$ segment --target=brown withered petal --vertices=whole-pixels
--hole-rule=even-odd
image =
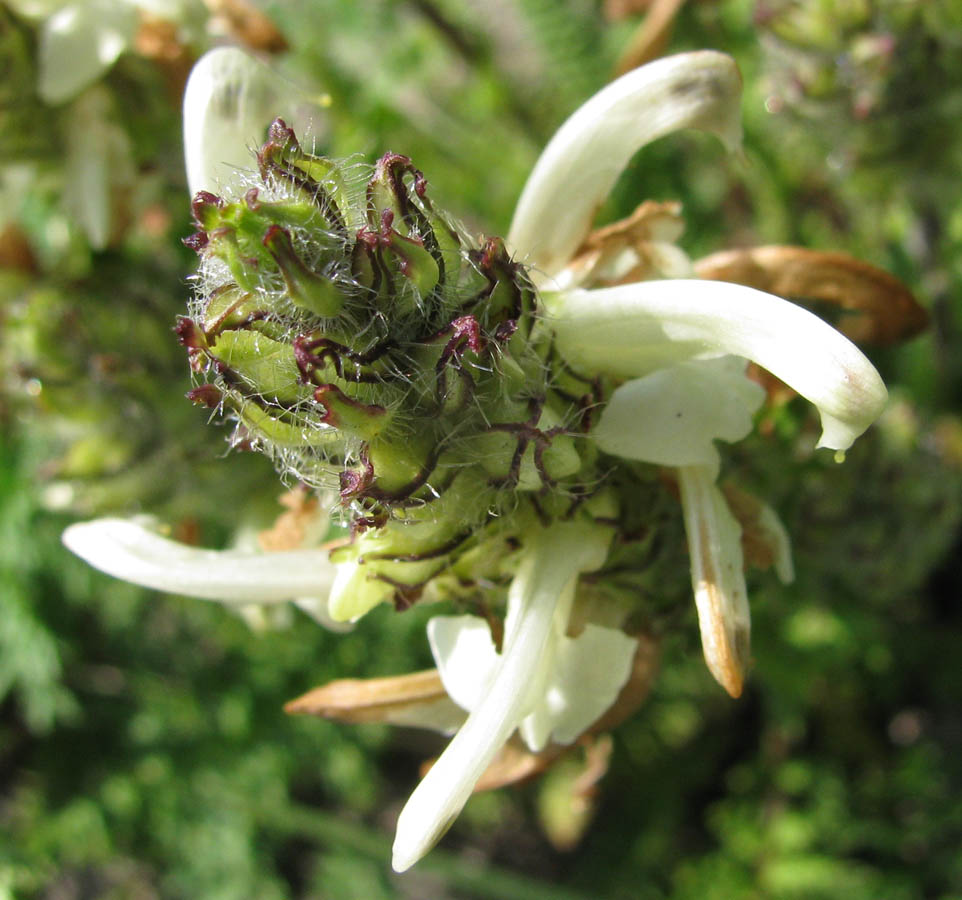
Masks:
[[[594,738],[590,738],[581,742],[585,752],[584,767],[581,773],[573,785],[573,794],[586,802],[597,795],[597,787],[608,771],[614,742],[609,734],[602,734]]]
[[[727,479],[720,487],[731,512],[742,528],[741,543],[745,564],[761,570],[774,567],[780,579],[785,583],[793,579],[793,569],[787,533],[772,510],[759,498]]]
[[[25,234],[19,226],[11,223],[5,226],[0,232],[0,268],[16,270],[30,274],[37,272],[37,262],[29,242]]]
[[[397,676],[367,679],[340,679],[314,689],[285,705],[284,710],[290,714],[303,714],[352,723],[377,722],[400,725],[441,724],[444,731],[455,728],[465,715],[446,695],[437,670],[433,669]]]
[[[682,232],[684,224],[681,214],[682,208],[680,203],[673,201],[663,202],[647,200],[637,206],[631,215],[608,225],[593,230],[586,238],[577,252],[575,257],[588,250],[605,249],[612,243],[622,246],[630,246],[638,242],[656,240],[675,240]]]
[[[620,76],[662,55],[671,37],[675,20],[679,11],[685,0],[652,0],[648,5],[648,12],[617,61],[614,71],[615,77]]]
[[[675,242],[682,234],[684,227],[681,204],[676,202],[661,202],[648,200],[640,204],[630,216],[592,231],[585,239],[566,268],[581,277],[597,276],[607,265],[626,249],[633,249],[638,259],[638,266],[618,279],[618,283],[658,276],[658,244]],[[615,283],[601,278],[600,283],[606,286]]]
[[[143,15],[134,40],[134,48],[138,54],[149,59],[166,62],[181,60],[187,52],[186,47],[179,41],[177,25],[166,20]]]
[[[653,0],[604,0],[602,11],[604,17],[607,21],[612,22],[620,21],[633,15],[639,15],[645,12],[652,4]]]
[[[134,39],[134,49],[140,55],[153,61],[163,74],[167,96],[172,103],[179,104],[190,71],[195,61],[195,56],[188,46],[180,40],[178,28],[174,23],[142,13],[139,26]]]
[[[775,563],[776,549],[765,540],[765,534],[755,528],[762,509],[762,503],[758,498],[727,480],[719,485],[732,513],[742,528],[741,544],[746,564],[764,571]]]
[[[719,252],[697,261],[694,266],[698,276],[706,279],[733,282],[769,292],[806,305],[806,301],[824,302],[839,307],[842,313],[834,325],[853,341],[880,344],[891,344],[913,336],[925,328],[929,317],[909,290],[897,279],[883,270],[842,253],[824,252],[789,246],[765,246]]]
[[[286,508],[286,512],[280,514],[271,528],[258,533],[258,540],[262,549],[267,552],[276,552],[297,549],[303,546],[305,535],[309,526],[318,514],[319,503],[316,497],[312,497],[304,487],[298,487],[279,497],[280,504]]]
[[[283,35],[266,15],[246,0],[204,0],[212,15],[221,21],[230,35],[241,44],[252,50],[270,53],[282,53],[288,49],[288,43]]]
[[[507,742],[482,775],[474,787],[474,794],[521,783],[545,771],[569,751],[570,747],[551,745],[540,753],[533,753],[515,736]],[[422,777],[436,760],[431,760],[424,763],[421,768]]]

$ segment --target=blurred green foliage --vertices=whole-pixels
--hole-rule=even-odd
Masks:
[[[739,446],[727,469],[778,508],[793,536],[798,580],[786,589],[765,572],[752,577],[755,673],[737,703],[722,695],[703,668],[691,609],[663,647],[662,671],[647,705],[619,729],[593,823],[575,850],[557,852],[538,828],[539,795],[552,781],[474,798],[442,846],[407,876],[389,874],[389,833],[421,762],[443,745],[428,734],[287,718],[283,701],[334,677],[394,674],[430,665],[422,608],[398,616],[382,608],[347,636],[329,634],[295,611],[284,627],[259,632],[214,604],[147,594],[94,572],[60,548],[59,533],[72,518],[104,512],[151,512],[196,529],[204,544],[224,543],[239,520],[268,521],[281,488],[265,460],[225,450],[225,430],[205,427],[205,414],[182,399],[189,378],[169,326],[183,308],[192,259],[178,240],[189,232],[176,104],[155,64],[129,53],[101,80],[136,174],[120,228],[104,249],[95,251],[62,203],[65,109],[44,108],[32,89],[36,51],[32,29],[1,6],[3,229],[15,228],[25,244],[0,271],[0,836],[0,897],[101,898],[267,898],[520,897],[918,900],[962,897],[962,693],[959,537],[962,518],[962,215],[957,186],[962,140],[962,67],[958,4],[875,0],[722,0],[682,5],[669,51],[709,46],[733,53],[745,74],[745,159],[730,161],[708,140],[681,134],[639,152],[603,217],[625,215],[643,198],[683,200],[689,225],[683,244],[696,256],[724,246],[786,242],[853,253],[902,277],[933,314],[929,332],[907,346],[871,350],[896,397],[882,424],[857,444],[842,467],[809,451],[812,420],[797,402],[772,413],[763,434]],[[476,231],[504,233],[524,177],[557,124],[605,81],[643,14],[609,22],[598,2],[379,0],[361,4],[300,0],[262,4],[291,47],[276,60],[293,79],[330,100],[317,151],[372,159],[387,149],[408,154],[429,177],[433,196]],[[687,590],[682,556],[677,580],[666,592]]]

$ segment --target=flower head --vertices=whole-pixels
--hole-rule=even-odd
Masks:
[[[595,211],[638,146],[681,127],[701,127],[737,147],[740,78],[729,57],[709,51],[667,58],[624,76],[587,102],[552,139],[523,191],[507,240],[471,238],[432,203],[424,176],[407,157],[387,153],[371,170],[310,154],[283,120],[275,120],[257,156],[259,178],[193,199],[201,267],[196,301],[176,329],[203,384],[190,395],[236,420],[235,440],[270,453],[282,471],[308,484],[337,490],[352,539],[337,548],[296,551],[282,575],[261,557],[224,557],[180,549],[116,520],[73,527],[64,540],[96,566],[143,584],[205,596],[277,599],[327,595],[326,615],[353,621],[382,600],[404,609],[427,592],[456,600],[463,614],[430,620],[429,639],[446,692],[467,714],[465,722],[410,799],[399,820],[394,866],[402,871],[427,852],[460,810],[483,771],[514,731],[535,751],[572,741],[604,715],[629,677],[637,641],[622,629],[640,598],[613,584],[600,602],[585,585],[606,583],[614,536],[645,511],[658,468],[676,482],[682,503],[702,643],[710,671],[733,696],[740,694],[748,663],[749,615],[743,570],[742,527],[715,481],[722,461],[716,443],[746,437],[764,393],[745,373],[749,359],[765,367],[819,407],[823,446],[843,451],[880,413],[887,395],[877,372],[852,344],[817,317],[777,297],[739,285],[699,280],[676,240],[678,216],[674,207],[642,207],[634,218],[586,241]],[[774,513],[758,505],[758,529],[771,542],[779,575],[792,576],[787,541]],[[188,160],[215,160],[209,132],[187,121]],[[641,567],[645,556],[628,548],[617,564]],[[495,636],[489,620],[503,605],[503,634]]]

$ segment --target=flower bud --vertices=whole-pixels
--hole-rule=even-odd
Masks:
[[[199,289],[189,317],[180,320],[176,331],[191,355],[193,369],[211,382],[191,392],[192,401],[231,412],[239,423],[235,442],[271,453],[282,472],[308,484],[338,489],[355,537],[332,557],[344,565],[332,609],[339,618],[355,617],[383,598],[404,606],[416,599],[425,583],[498,532],[517,530],[531,515],[551,518],[573,508],[585,482],[599,480],[591,465],[598,454],[582,439],[598,386],[564,371],[549,375],[552,352],[549,336],[536,325],[536,294],[524,267],[511,259],[500,238],[473,244],[427,197],[427,181],[407,157],[386,153],[362,182],[357,164],[347,166],[305,152],[291,129],[278,118],[257,155],[259,183],[235,197],[197,193],[192,210],[198,233],[187,242],[201,255]]]

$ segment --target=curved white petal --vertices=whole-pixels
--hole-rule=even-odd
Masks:
[[[531,683],[540,666],[540,657],[548,641],[559,600],[568,583],[580,573],[602,565],[610,535],[602,529],[562,522],[532,537],[509,593],[509,604],[519,610],[506,634],[500,666],[483,701],[472,713],[410,797],[399,817],[393,855],[393,867],[400,872],[407,870],[437,842],[466,803],[476,782],[531,706]]]
[[[521,194],[508,236],[508,244],[520,260],[550,276],[562,269],[589,231],[596,211],[635,152],[651,141],[683,128],[698,128],[715,133],[732,149],[740,142],[740,110],[741,78],[731,57],[714,51],[700,51],[663,58],[626,74],[593,96],[561,126],[539,158]]]
[[[698,465],[718,466],[719,458],[713,440],[739,441],[750,432],[753,424],[752,417],[764,400],[764,388],[746,377],[744,358],[727,356],[716,359],[684,362],[627,382],[616,389],[592,432],[596,444],[606,452],[626,458],[667,466]]]
[[[52,14],[45,22],[41,31],[39,51],[40,70],[38,88],[41,98],[48,103],[57,104],[69,99],[96,80],[109,68],[132,41],[137,25],[137,12],[135,8],[117,0],[84,0],[65,5]]]
[[[723,495],[715,483],[715,472],[712,467],[690,466],[677,469],[691,563],[691,575],[705,660],[712,674],[732,697],[741,695],[744,677],[749,662],[750,616],[744,576],[740,526],[732,514]]]
[[[538,703],[519,725],[519,732],[527,745],[534,753],[543,750],[549,741],[561,744],[569,744],[578,738],[614,703],[630,674],[638,641],[615,629],[589,624],[576,638],[559,635]]]
[[[669,280],[640,282],[611,288],[542,294],[548,323],[556,333],[558,349],[575,367],[625,377],[641,376],[685,360],[731,354],[754,360],[815,404],[820,411],[823,432],[818,445],[844,450],[880,415],[888,394],[879,374],[857,347],[817,316],[781,298],[741,285],[701,280]]]
[[[427,622],[427,635],[432,654],[446,692],[461,708],[470,711],[478,707],[488,690],[491,680],[497,669],[499,657],[493,641],[488,623],[480,617],[468,615],[434,617]]]
[[[258,553],[247,551],[218,551],[198,549],[164,538],[136,521],[107,518],[69,526],[63,534],[63,542],[74,553],[96,568],[118,578],[153,589],[232,604],[279,602],[312,595],[325,596],[333,583],[334,569],[323,550],[286,551],[281,553]]]
[[[201,190],[216,192],[236,179],[237,173],[255,169],[253,151],[263,143],[268,128],[274,117],[283,116],[302,138],[320,112],[302,90],[276,73],[253,56],[237,48],[221,47],[210,51],[200,58],[191,72],[185,91],[183,107],[185,159],[188,185],[191,195]]]

